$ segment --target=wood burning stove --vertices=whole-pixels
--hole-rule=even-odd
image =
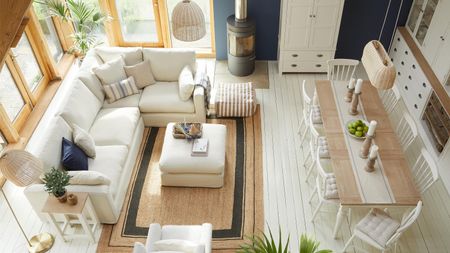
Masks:
[[[228,68],[231,74],[238,76],[247,76],[254,72],[255,64],[255,22],[247,17],[247,0],[235,0],[235,15],[232,15],[227,18],[227,39],[228,61]]]

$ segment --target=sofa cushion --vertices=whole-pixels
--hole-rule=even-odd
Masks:
[[[136,84],[138,88],[142,89],[149,85],[154,84],[155,80],[152,73],[150,65],[150,62],[147,60],[131,66],[124,66],[124,69],[128,77],[133,76],[135,79]]]
[[[101,107],[102,103],[80,80],[76,79],[72,84],[72,86],[66,95],[66,99],[65,103],[62,107],[60,113],[61,117],[69,124],[76,124],[85,130],[89,130],[97,114]]]
[[[91,158],[95,158],[96,157],[95,148],[95,143],[93,139],[86,130],[82,129],[82,128],[75,124],[72,125],[73,133],[73,141],[87,156]]]
[[[98,114],[90,130],[90,133],[94,140],[97,146],[116,145],[124,145],[128,146],[131,144],[133,135],[140,118],[140,113],[138,108],[134,107],[125,107],[123,108],[113,108],[101,109]]]
[[[128,154],[128,147],[121,145],[114,145],[112,146],[97,146],[96,149],[97,156],[96,159],[88,159],[89,167],[89,171],[93,171],[100,172],[111,180],[110,186],[111,185],[110,189],[114,197],[119,186],[120,179],[122,175],[122,171]]]
[[[125,63],[125,65],[132,66],[130,65],[135,65],[141,63],[143,60],[142,49],[140,48],[133,48],[135,49],[127,52],[124,52],[121,56],[123,59]]]
[[[128,65],[133,65],[137,63],[132,64],[128,64],[127,61],[133,62],[136,58],[136,54],[139,55],[139,51],[140,52],[142,56],[142,49],[139,47],[95,47],[95,52],[103,62],[103,63],[120,58],[126,53],[130,53],[127,58],[125,62]],[[133,52],[135,52],[134,56],[132,58]]]
[[[191,241],[186,240],[174,239],[167,239],[165,240],[160,240],[153,243],[153,248],[152,246],[153,251],[177,251],[187,253],[204,253],[204,245]]]
[[[88,170],[88,159],[86,155],[77,145],[63,137],[62,138],[62,142],[61,161],[63,165],[66,170],[71,171]]]
[[[59,116],[57,116],[50,120],[50,121],[46,131],[40,136],[33,136],[38,140],[34,143],[37,145],[28,145],[27,150],[38,158],[43,162],[44,166],[44,172],[49,172],[52,167],[62,169],[61,159],[62,141],[61,143],[62,137],[71,140],[72,136],[72,130],[70,126],[66,122],[66,121]]]
[[[181,72],[179,78],[178,83],[179,81],[179,95],[182,101],[186,101],[190,99],[195,88],[195,86],[193,74],[189,66],[185,66]]]
[[[196,68],[195,54],[195,50],[185,49],[174,49],[148,48],[143,48],[143,58],[150,61],[151,68],[156,81],[163,81],[172,82],[177,81],[182,69],[187,65],[189,65],[194,73]]]
[[[109,185],[112,181],[106,176],[102,173],[96,171],[92,171],[88,170],[86,171],[69,171],[68,173],[71,177],[69,183],[72,185]]]
[[[186,101],[182,101],[179,96],[178,91],[178,83],[174,82],[158,82],[145,88],[142,94],[141,99],[139,103],[139,107],[142,113],[194,113],[195,109],[194,104],[192,98]]]
[[[101,82],[104,85],[110,84],[126,79],[127,77],[123,67],[124,67],[124,62],[122,58],[117,58],[117,59],[110,61],[107,62],[99,66],[92,68],[92,71],[97,77]]]
[[[113,102],[114,103],[110,103],[106,100],[105,100],[102,108],[112,108],[131,107],[138,107],[142,92],[142,90],[139,90],[139,92],[140,93],[125,97]]]
[[[105,96],[101,82],[97,77],[95,74],[90,71],[79,71],[76,77],[77,78],[87,87],[94,95],[96,95],[99,100],[103,102]]]
[[[134,77],[130,75],[130,77],[115,83],[109,84],[103,86],[108,102],[111,103],[123,98],[139,93],[139,91],[135,83]]]
[[[104,63],[100,57],[99,57],[95,51],[95,49],[90,49],[84,58],[81,65],[79,69],[79,71],[88,71],[90,72],[92,68],[100,65]]]

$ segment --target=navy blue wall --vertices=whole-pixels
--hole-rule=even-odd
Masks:
[[[381,42],[388,48],[392,35],[395,30],[398,10],[401,8],[397,25],[401,26],[405,24],[412,2],[412,0],[392,0],[389,4],[389,0],[346,0],[345,2],[337,46],[336,58],[349,58],[360,59],[363,47],[368,41],[379,38],[381,33]],[[256,22],[256,53],[257,59],[266,60],[276,60],[277,56],[280,4],[280,0],[248,0],[248,13]],[[216,55],[216,59],[226,59],[227,55],[226,48],[226,18],[234,13],[234,0],[214,0]],[[383,29],[383,23],[386,11],[388,12],[385,24]]]
[[[279,22],[280,4],[280,0],[248,0],[248,16],[252,18],[256,23],[256,55],[257,59],[266,60],[277,60],[277,55]],[[214,19],[215,23],[216,57],[218,59],[227,59],[226,30],[226,18],[230,15],[234,14],[234,0],[214,0]]]
[[[397,18],[398,16],[398,26],[404,26],[413,0],[379,0],[375,1],[371,0],[345,0],[337,46],[335,58],[347,58],[360,59],[364,45],[371,40],[380,40],[387,50],[391,41],[392,35],[395,31]],[[383,28],[385,16],[386,20]],[[388,12],[386,17],[385,13]],[[399,14],[400,7],[401,9]]]

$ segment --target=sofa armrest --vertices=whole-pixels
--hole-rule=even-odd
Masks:
[[[152,223],[151,225],[150,223],[148,235],[146,243],[147,252],[152,252],[153,250],[152,248],[154,243],[157,241],[161,240],[161,235],[162,229],[160,224],[156,223]]]
[[[88,193],[94,206],[97,215],[101,223],[107,223],[112,224],[117,222],[121,210],[116,210],[112,196],[108,185],[70,185],[66,187],[68,192],[84,192]],[[37,215],[44,221],[46,220],[45,217],[41,211],[49,194],[44,190],[44,184],[34,184],[29,186],[24,189],[24,193]]]
[[[211,253],[212,249],[211,250],[212,246],[212,224],[208,223],[203,223],[202,226],[202,230],[201,241],[204,243],[205,247],[205,253]]]
[[[206,114],[205,99],[205,95],[204,88],[200,86],[196,86],[193,93],[193,98],[195,110],[195,115],[196,113],[197,117],[202,119],[204,120],[200,122],[205,122],[206,120]]]

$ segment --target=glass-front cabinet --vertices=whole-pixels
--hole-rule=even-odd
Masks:
[[[408,31],[409,30],[419,45],[422,45],[426,36],[431,23],[432,19],[437,7],[439,0],[415,0],[412,6],[407,24]]]

